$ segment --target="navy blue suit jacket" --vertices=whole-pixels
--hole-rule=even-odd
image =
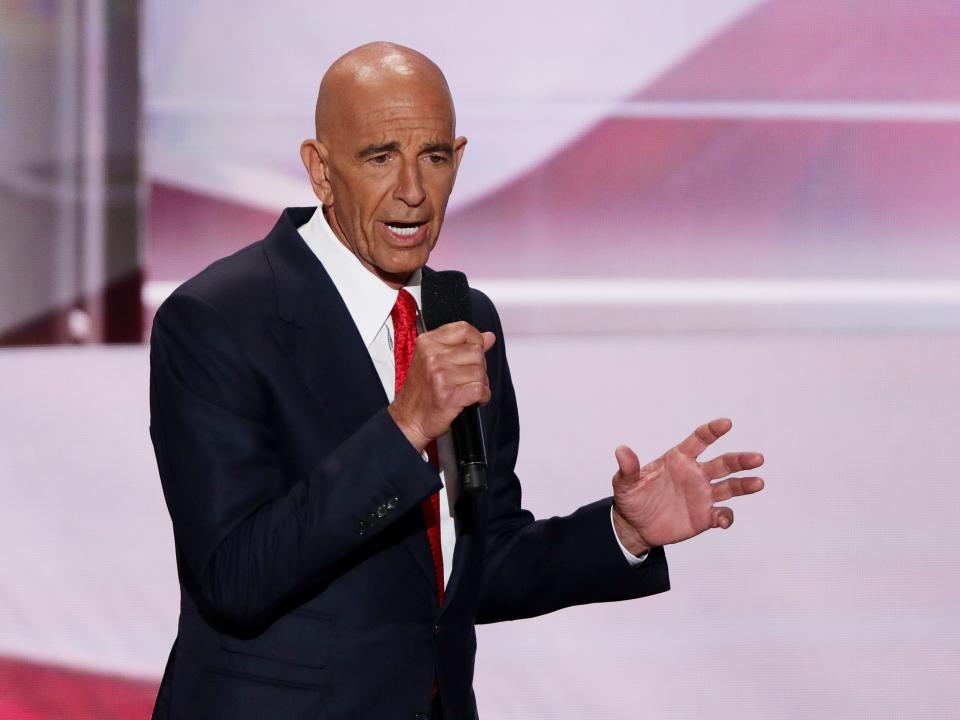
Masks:
[[[472,687],[476,644],[474,624],[535,616],[571,605],[635,598],[669,589],[663,549],[655,549],[639,569],[628,566],[611,532],[608,497],[565,517],[537,521],[521,507],[521,487],[514,473],[518,442],[517,410],[497,314],[487,297],[473,290],[474,325],[496,333],[499,341],[487,355],[492,401],[480,411],[489,462],[489,491],[476,501],[464,495],[458,506],[459,531],[444,607],[439,607],[430,552],[419,503],[441,487],[438,474],[411,446],[387,412],[387,400],[369,355],[333,283],[296,231],[310,216],[312,208],[287,208],[267,237],[212,265],[177,289],[155,315],[151,341],[151,431],[167,506],[172,519],[182,595],[178,633],[159,691],[154,718],[227,719],[413,718],[429,710],[435,676],[446,720],[464,720],[477,716]]]

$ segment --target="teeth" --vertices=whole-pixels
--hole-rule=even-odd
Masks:
[[[389,229],[394,233],[401,236],[411,236],[418,231],[420,226],[406,227],[399,227],[388,224]]]

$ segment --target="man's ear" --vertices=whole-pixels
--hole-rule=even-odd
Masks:
[[[454,179],[455,179],[467,142],[467,138],[463,136],[455,138],[454,145]]]
[[[332,188],[328,179],[329,175],[328,156],[326,145],[314,139],[307,139],[300,145],[300,156],[309,176],[314,193],[324,206],[332,206],[334,201]]]

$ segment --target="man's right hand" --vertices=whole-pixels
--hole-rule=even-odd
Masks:
[[[445,325],[417,337],[412,361],[402,389],[388,409],[400,429],[418,452],[422,452],[431,441],[447,432],[452,422],[464,408],[475,403],[483,405],[489,402],[491,395],[486,368],[485,353],[494,345],[496,338],[492,332],[481,332],[466,322],[461,321]]]

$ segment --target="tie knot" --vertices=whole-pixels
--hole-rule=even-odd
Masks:
[[[416,336],[416,321],[417,305],[415,299],[409,292],[404,289],[400,289],[396,302],[391,312],[391,318],[394,324],[396,334],[406,334],[413,330],[413,335]]]

